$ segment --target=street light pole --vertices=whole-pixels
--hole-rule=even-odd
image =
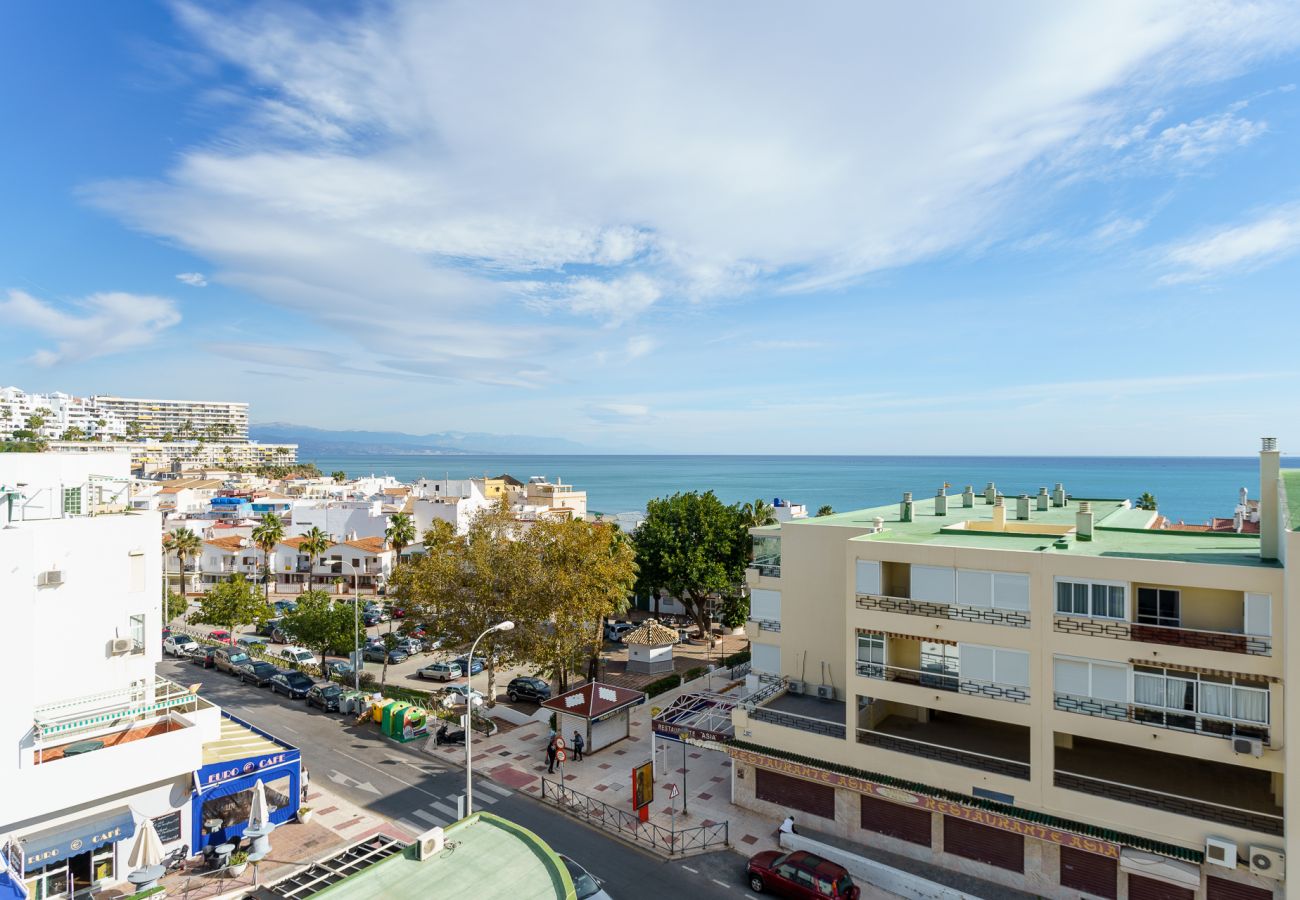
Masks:
[[[472,758],[471,747],[473,696],[472,685],[472,670],[477,644],[484,636],[494,632],[503,632],[512,630],[514,626],[513,621],[505,620],[487,629],[474,640],[467,662],[466,701],[466,713],[464,730],[466,753],[466,795],[465,814],[467,819],[472,813]]]
[[[359,672],[361,665],[361,659],[359,645],[359,605],[356,594],[356,569],[360,560],[353,558],[352,563],[354,570],[354,596],[353,600],[354,612],[354,650],[352,664],[354,671],[354,690],[359,691]]]

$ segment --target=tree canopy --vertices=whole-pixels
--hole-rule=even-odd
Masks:
[[[336,601],[326,592],[319,590],[308,590],[299,595],[296,608],[286,612],[281,620],[281,627],[294,641],[312,651],[323,661],[328,653],[348,650],[354,646],[356,639],[355,614],[351,604]]]
[[[223,627],[233,633],[239,627],[254,624],[260,624],[273,616],[272,608],[253,584],[247,581],[243,574],[236,573],[230,581],[215,585],[203,595],[199,602],[199,608],[191,617],[191,621],[216,627]]]
[[[834,511],[831,505],[823,505],[818,508],[816,515],[818,517],[823,517],[833,515]]]
[[[646,518],[634,534],[637,562],[641,569],[640,583],[651,588],[660,588],[679,598],[712,646],[713,641],[708,619],[710,598],[736,593],[742,585],[751,542],[748,532],[753,511],[725,505],[711,492],[689,492],[652,500],[647,505]]]

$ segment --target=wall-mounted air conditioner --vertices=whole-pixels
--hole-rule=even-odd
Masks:
[[[38,587],[44,587],[59,586],[64,583],[64,573],[59,570],[46,570],[38,573],[36,581]]]
[[[442,851],[444,847],[445,837],[444,829],[439,826],[435,827],[421,834],[418,838],[418,850],[417,855],[419,860],[423,861]]]
[[[804,681],[800,680],[790,679],[787,683],[787,693],[794,695],[801,695],[805,693],[806,689],[806,685]]]
[[[1207,836],[1205,840],[1205,862],[1227,868],[1235,868],[1237,864],[1237,846],[1235,842],[1224,838]]]
[[[110,655],[123,655],[131,652],[134,646],[134,641],[130,638],[115,638],[110,641],[109,648]]]
[[[833,685],[827,684],[821,684],[817,686],[817,695],[819,699],[826,700],[834,700],[834,689]]]
[[[1251,845],[1249,849],[1249,869],[1252,874],[1280,880],[1285,877],[1285,854],[1281,849]]]
[[[1262,740],[1258,738],[1240,737],[1235,737],[1231,740],[1234,753],[1241,755],[1249,755],[1254,757],[1258,757],[1262,756],[1263,748],[1263,744]]]

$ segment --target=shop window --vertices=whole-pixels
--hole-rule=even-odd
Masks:
[[[220,829],[246,824],[249,818],[253,795],[252,788],[235,793],[205,800],[202,809],[202,819],[204,823],[215,820],[221,821]],[[290,778],[285,776],[265,783],[268,806],[271,812],[290,806]]]
[[[765,769],[755,768],[755,795],[757,799],[775,803],[785,808],[807,813],[831,820],[835,819],[835,788]]]

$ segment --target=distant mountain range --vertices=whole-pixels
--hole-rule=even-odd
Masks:
[[[586,446],[563,438],[526,435],[503,435],[484,433],[445,432],[417,435],[399,432],[352,430],[331,430],[280,422],[249,425],[249,432],[251,440],[273,443],[297,443],[300,457],[367,455],[461,455],[481,453],[574,453],[591,452]]]

